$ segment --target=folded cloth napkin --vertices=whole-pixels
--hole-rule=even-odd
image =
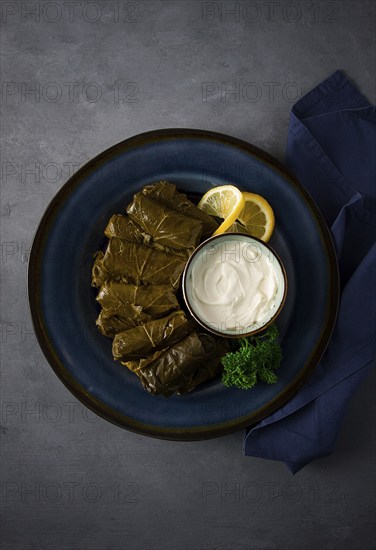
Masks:
[[[331,231],[339,263],[341,291],[339,312],[330,343],[322,359],[307,382],[294,398],[272,415],[247,430],[244,442],[244,454],[283,461],[293,474],[315,459],[332,453],[348,401],[372,369],[376,355],[376,111],[342,72],[337,71],[296,103],[291,113],[286,156],[287,165],[301,183],[309,192],[322,212]]]

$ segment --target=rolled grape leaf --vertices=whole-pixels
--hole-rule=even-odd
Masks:
[[[118,237],[122,239],[130,242],[141,243],[146,243],[150,240],[150,236],[141,231],[141,229],[135,224],[127,216],[120,214],[116,214],[111,217],[105,229],[104,234],[109,238],[114,237]]]
[[[126,284],[114,282],[109,282],[102,285],[97,297],[97,300],[106,311],[108,313],[112,315],[119,315],[123,317],[129,317],[138,318],[142,312],[154,318],[162,317],[174,310],[179,309],[179,304],[175,295],[170,285],[147,285],[139,286],[131,284]]]
[[[226,339],[217,339],[209,335],[198,335],[195,331],[191,333],[169,348],[155,352],[150,356],[139,360],[123,363],[139,377],[144,387],[152,394],[160,394],[168,397],[174,393],[183,394],[193,390],[198,385],[219,374],[222,369],[221,358],[228,350],[229,345]]]
[[[197,369],[195,374],[190,379],[184,387],[180,388],[177,392],[179,395],[190,392],[199,385],[221,373],[223,369],[221,358],[229,351],[230,347],[229,340],[222,338],[218,339],[208,334],[200,334],[198,335],[204,350],[204,354],[199,362],[201,366]]]
[[[185,258],[187,260],[193,250],[185,249],[177,250],[163,245],[158,242],[153,241],[150,235],[142,231],[127,215],[117,214],[112,216],[105,230],[105,234],[108,238],[117,237],[129,242],[140,243],[145,244],[156,249],[175,254]]]
[[[103,261],[104,255],[102,251],[99,251],[94,254],[95,260],[92,269],[92,281],[91,286],[98,288],[107,280],[111,277],[110,273],[105,269],[103,265]]]
[[[103,335],[113,339],[116,334],[129,330],[141,324],[152,320],[151,316],[143,313],[136,317],[123,317],[119,315],[112,315],[111,312],[107,312],[106,310],[102,309],[96,321],[96,324],[99,330]]]
[[[146,195],[171,209],[191,217],[203,221],[202,236],[202,241],[212,235],[218,227],[218,224],[214,218],[200,209],[188,199],[186,195],[176,190],[176,185],[167,181],[160,181],[160,182],[145,186],[142,191]]]
[[[103,267],[112,275],[124,275],[132,284],[148,283],[157,285],[162,284],[170,285],[175,289],[179,286],[180,277],[184,269],[186,262],[185,258],[152,248],[143,244],[131,243],[113,236],[110,241],[103,259]]]
[[[141,358],[159,349],[173,344],[181,339],[192,330],[192,323],[188,321],[183,311],[176,311],[165,317],[148,322],[142,325],[118,334],[114,337],[112,349],[114,358],[123,361]]]
[[[137,360],[121,361],[119,362],[122,364],[142,379],[142,372],[148,365],[152,363],[166,352],[170,348],[166,347],[153,352],[145,357]]]
[[[160,250],[171,254],[176,255],[182,258],[186,261],[188,260],[193,251],[193,249],[184,249],[178,250],[161,244],[157,242],[151,240],[148,244],[148,245],[157,250]]]
[[[92,270],[92,281],[91,286],[96,288],[100,288],[104,283],[112,281],[117,282],[121,282],[127,284],[129,279],[122,274],[118,274],[116,275],[107,271],[103,263],[104,259],[104,255],[103,251],[99,251],[94,254],[95,259]]]
[[[142,230],[151,235],[153,242],[165,246],[178,250],[187,249],[194,249],[199,243],[202,231],[202,223],[201,221],[177,212],[159,203],[140,192],[135,195],[133,201],[127,208],[127,213],[132,220],[139,225]]]

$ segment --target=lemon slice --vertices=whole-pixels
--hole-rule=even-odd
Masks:
[[[269,240],[273,232],[275,224],[275,220],[274,213],[269,203],[261,196],[257,194],[247,192],[243,192],[245,203],[244,207],[237,217],[236,224],[229,226],[233,229],[228,229],[228,231],[241,232],[242,229],[249,234],[266,242]]]
[[[233,233],[247,233],[247,231],[245,227],[237,221],[229,227],[226,231],[226,232]]]
[[[203,196],[198,205],[198,207],[207,213],[224,219],[222,223],[213,234],[214,235],[222,234],[234,223],[245,206],[245,200],[241,191],[233,185],[225,185],[212,188]]]

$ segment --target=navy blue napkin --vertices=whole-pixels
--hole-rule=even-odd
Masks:
[[[322,359],[305,385],[289,403],[272,415],[247,430],[244,442],[244,454],[285,462],[293,474],[313,460],[330,454],[333,450],[347,405],[351,397],[373,368],[376,355],[376,110],[341,71],[337,71],[295,104],[291,113],[286,156],[286,164],[309,192],[322,212],[331,231],[339,262],[341,291],[339,313],[330,343]]]

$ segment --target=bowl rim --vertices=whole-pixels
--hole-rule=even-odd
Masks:
[[[246,338],[260,333],[266,330],[276,319],[280,313],[286,301],[288,286],[288,282],[286,270],[282,261],[279,256],[269,244],[256,237],[244,232],[228,232],[211,236],[197,246],[189,258],[185,266],[182,276],[182,292],[185,303],[192,317],[204,328],[217,336],[235,339]],[[187,285],[187,276],[188,270],[200,250],[210,242],[222,239],[229,236],[236,237],[243,236],[250,240],[258,242],[266,248],[276,259],[281,269],[284,285],[283,296],[278,308],[270,319],[259,327],[250,331],[236,334],[230,334],[213,328],[203,320],[199,316],[194,310],[190,303],[186,289]]]

